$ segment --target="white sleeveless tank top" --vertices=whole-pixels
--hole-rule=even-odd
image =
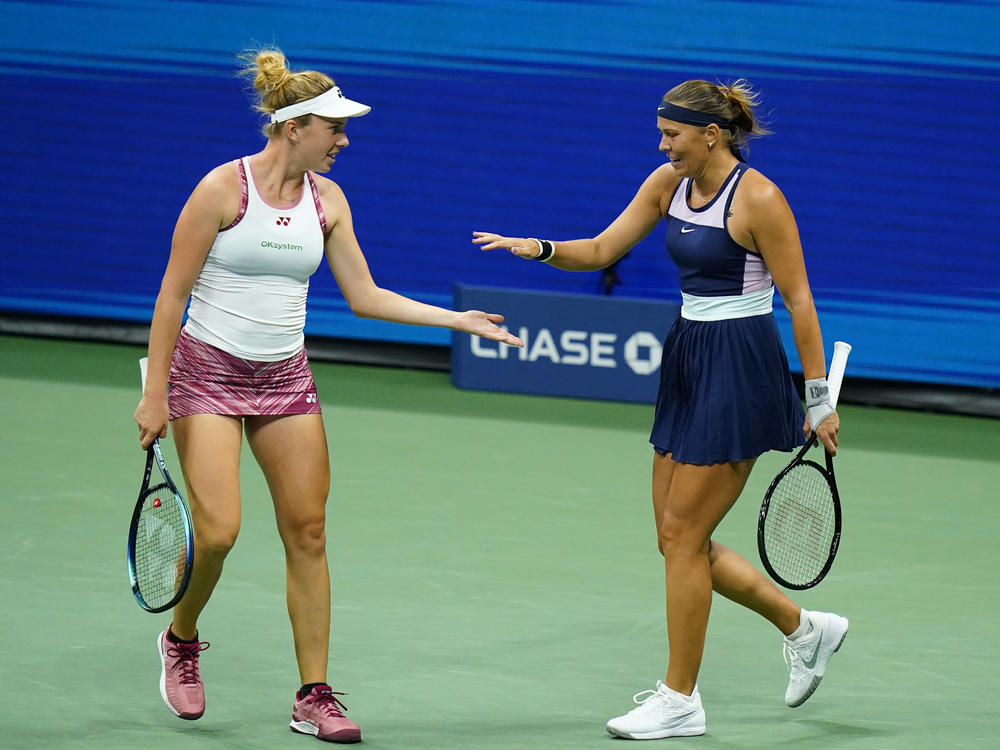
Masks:
[[[241,209],[233,223],[219,232],[192,290],[185,330],[194,337],[242,359],[257,361],[278,361],[296,354],[303,346],[307,295],[310,277],[317,269],[323,257],[326,222],[315,181],[309,172],[304,175],[301,197],[295,205],[286,207],[273,206],[260,197],[254,182],[248,156],[236,162],[241,181]]]

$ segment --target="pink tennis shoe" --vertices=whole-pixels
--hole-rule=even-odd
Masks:
[[[191,644],[175,643],[166,638],[169,628],[159,635],[157,645],[162,667],[159,685],[162,699],[171,712],[182,719],[192,720],[200,718],[205,710],[204,690],[199,671],[199,653],[209,647],[209,642],[198,642]]]
[[[336,696],[345,694],[334,692],[328,685],[317,685],[305,697],[296,692],[290,727],[293,731],[316,736],[320,740],[339,743],[354,743],[361,741],[361,729],[344,715],[346,708]]]

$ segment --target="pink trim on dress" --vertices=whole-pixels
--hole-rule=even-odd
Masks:
[[[231,224],[219,231],[225,231],[234,227],[242,220],[247,210],[249,197],[247,176],[242,158],[236,161],[241,184],[241,196],[240,209],[238,214]]]
[[[325,215],[322,205],[317,185],[311,173],[306,172],[320,224],[322,232],[325,235],[328,229]]]

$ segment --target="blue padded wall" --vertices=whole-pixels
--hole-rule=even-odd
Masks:
[[[295,68],[315,67],[335,76],[347,95],[373,105],[372,114],[349,124],[350,145],[330,174],[349,195],[359,239],[379,284],[426,301],[450,305],[453,282],[597,294],[599,273],[571,274],[474,249],[469,240],[472,229],[564,239],[597,234],[625,207],[644,177],[660,164],[654,107],[666,89],[687,78],[749,78],[761,91],[774,135],[754,142],[748,160],[780,186],[796,214],[826,341],[841,337],[855,344],[850,373],[860,377],[1000,387],[1000,257],[995,239],[1000,151],[993,124],[1000,120],[1000,6],[992,2],[814,2],[809,0],[672,2],[393,2],[67,2],[0,2],[0,55],[10,76],[4,104],[14,131],[0,146],[0,225],[4,226],[0,311],[148,321],[179,209],[201,175],[217,164],[261,148],[260,121],[236,72],[236,52],[259,41],[281,45]],[[358,320],[347,309],[325,265],[311,282],[308,334],[447,345],[449,332]],[[621,261],[616,295],[678,299],[677,277],[663,249],[661,226]],[[787,317],[778,313],[794,361]]]

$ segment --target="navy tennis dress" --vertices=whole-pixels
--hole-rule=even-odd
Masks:
[[[678,462],[704,465],[754,458],[771,449],[790,451],[804,442],[802,427],[805,415],[789,371],[787,359],[772,313],[773,283],[763,259],[738,244],[728,235],[727,217],[735,188],[749,166],[741,163],[734,168],[713,200],[697,210],[688,206],[691,178],[683,178],[676,188],[667,214],[666,248],[679,269],[683,302],[681,314],[664,341],[659,390],[650,441],[660,454],[669,454]]]

